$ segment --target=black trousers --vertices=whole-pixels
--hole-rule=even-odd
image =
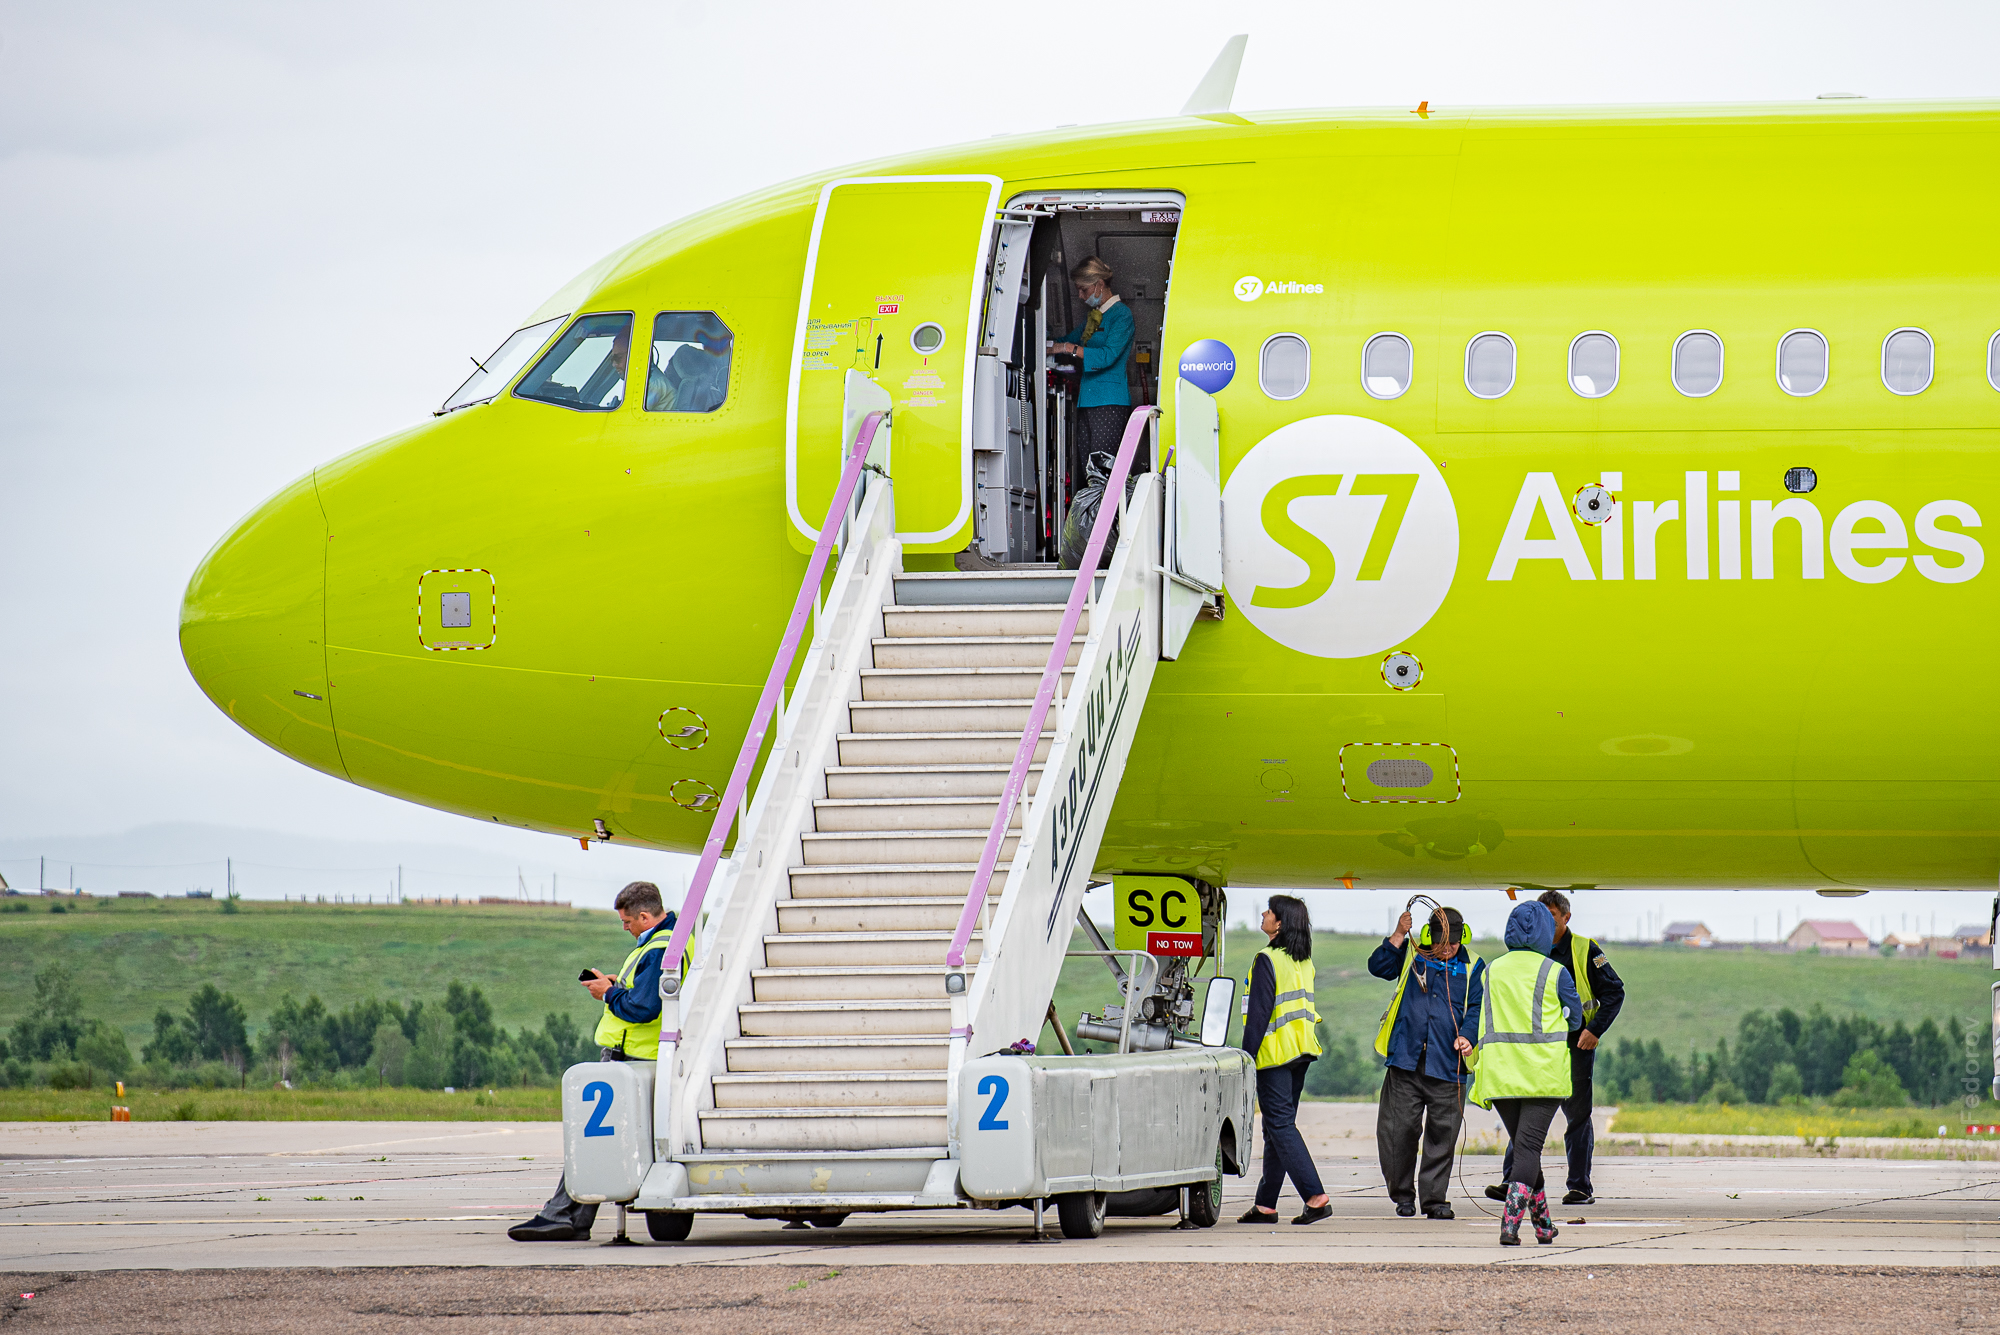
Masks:
[[[1255,1199],[1257,1206],[1274,1210],[1287,1174],[1303,1202],[1325,1193],[1314,1163],[1294,1122],[1311,1058],[1305,1056],[1282,1066],[1257,1069],[1256,1078],[1259,1107],[1263,1121],[1264,1148],[1263,1171]]]
[[[1564,1101],[1558,1098],[1495,1098],[1492,1104],[1510,1135],[1511,1147],[1505,1170],[1507,1181],[1525,1183],[1534,1190],[1545,1190],[1545,1181],[1541,1166],[1544,1144],[1556,1112]],[[1525,1173],[1528,1164],[1535,1166],[1532,1181]],[[1518,1174],[1513,1166],[1518,1161],[1522,1166]]]
[[[1460,1087],[1453,1082],[1389,1066],[1379,1097],[1377,1127],[1378,1157],[1389,1196],[1399,1205],[1419,1201],[1426,1208],[1447,1204],[1453,1157],[1462,1117]],[[1417,1172],[1421,1144],[1421,1174]]]
[[[1567,1188],[1593,1196],[1592,1176],[1594,1153],[1594,1123],[1591,1116],[1594,1100],[1592,1074],[1588,1071],[1581,1071],[1572,1063],[1572,1095],[1560,1103],[1566,1122],[1564,1141],[1567,1163]],[[1502,1181],[1513,1181],[1513,1152],[1511,1143],[1503,1166]]]
[[[536,1218],[547,1222],[568,1224],[586,1235],[593,1226],[599,1208],[598,1204],[575,1202],[566,1191],[566,1180],[559,1178],[555,1192],[538,1212]]]

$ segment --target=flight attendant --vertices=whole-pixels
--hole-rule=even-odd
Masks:
[[[1135,322],[1130,310],[1110,286],[1114,271],[1102,260],[1092,255],[1074,267],[1070,273],[1079,299],[1089,310],[1084,322],[1051,347],[1054,352],[1079,357],[1082,369],[1078,398],[1081,458],[1098,451],[1115,455],[1132,409],[1126,368],[1133,344]],[[1143,470],[1135,465],[1134,474]]]
[[[1311,927],[1307,908],[1297,897],[1272,896],[1260,924],[1272,944],[1256,955],[1249,980],[1243,1047],[1255,1059],[1258,1102],[1263,1118],[1265,1147],[1263,1173],[1252,1208],[1238,1219],[1242,1223],[1275,1222],[1277,1201],[1287,1174],[1307,1208],[1290,1222],[1305,1226],[1333,1213],[1310,1154],[1294,1123],[1309,1064],[1322,1053],[1314,997],[1315,976],[1311,958]]]
[[[1503,1245],[1519,1245],[1519,1231],[1524,1215],[1531,1218],[1538,1244],[1552,1242],[1558,1234],[1548,1211],[1541,1165],[1544,1143],[1555,1114],[1572,1092],[1568,1034],[1582,1026],[1582,1004],[1569,971],[1549,955],[1555,940],[1555,921],[1546,905],[1532,901],[1518,904],[1509,915],[1504,938],[1509,952],[1488,966],[1471,1096],[1475,1103],[1498,1112],[1511,1140],[1511,1179],[1506,1186],[1500,1240]]]

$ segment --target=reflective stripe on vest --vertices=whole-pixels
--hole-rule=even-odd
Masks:
[[[1406,938],[1403,964],[1391,1002],[1384,1014],[1375,1040],[1375,1050],[1379,1056],[1387,1057],[1389,1040],[1400,1010],[1400,1006],[1416,956],[1415,945]]]
[[[1260,1068],[1283,1066],[1305,1055],[1319,1056],[1323,1051],[1317,1033],[1318,1016],[1313,1002],[1315,977],[1314,966],[1310,960],[1296,961],[1284,952],[1272,946],[1257,953],[1271,963],[1276,991],[1271,1017],[1256,1055],[1256,1065]],[[1249,982],[1254,983],[1254,962]]]
[[[1587,966],[1590,953],[1595,947],[1594,940],[1580,937],[1572,933],[1571,972],[1582,1003],[1583,1014],[1586,1020],[1593,1016],[1599,1004],[1595,999],[1590,985]]]
[[[1568,1030],[1560,999],[1556,962],[1531,950],[1516,949],[1487,969],[1476,1077],[1470,1098],[1485,1107],[1495,1098],[1567,1097],[1571,1090],[1571,1068],[1567,1044]]]
[[[637,1060],[652,1060],[657,1057],[662,1026],[659,1014],[647,1022],[630,1022],[615,1014],[606,1001],[594,1034],[594,1040],[602,1047],[623,1050],[627,1058]],[[662,925],[648,943],[636,947],[628,954],[617,976],[619,986],[632,988],[640,960],[649,951],[664,951],[671,941],[672,930]]]

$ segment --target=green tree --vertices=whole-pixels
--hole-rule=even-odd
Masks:
[[[407,1075],[407,1065],[412,1046],[404,1034],[400,1024],[393,1020],[385,1020],[378,1027],[372,1041],[369,1065],[379,1084],[387,1086],[399,1086],[405,1083]]]
[[[1794,1099],[1803,1099],[1803,1083],[1797,1065],[1785,1060],[1770,1070],[1764,1101],[1775,1105]]]
[[[1380,1086],[1382,1066],[1371,1053],[1365,1058],[1356,1037],[1349,1033],[1328,1042],[1321,1024],[1323,1055],[1307,1067],[1306,1093],[1321,1098],[1346,1097],[1370,1093]]]
[[[456,979],[449,984],[444,1008],[451,1015],[456,1032],[463,1035],[473,1044],[480,1047],[491,1047],[497,1038],[490,1005],[479,987],[468,988]]]
[[[172,1066],[185,1066],[195,1059],[197,1051],[192,1035],[167,1009],[161,1007],[154,1016],[154,1039],[141,1050],[141,1059],[149,1064],[156,1061]]]
[[[1798,1075],[1791,1044],[1779,1019],[1761,1010],[1754,1010],[1740,1017],[1738,1026],[1739,1038],[1735,1068],[1736,1081],[1743,1091],[1747,1101],[1754,1103],[1776,1102],[1778,1097],[1769,1093],[1769,1083],[1780,1065],[1790,1065],[1795,1079]]]
[[[327,1017],[324,1005],[317,996],[310,996],[302,1006],[293,994],[287,993],[280,999],[259,1039],[259,1051],[262,1056],[277,1063],[281,1078],[288,1079],[296,1072],[302,1075],[334,1068],[334,1054],[325,1034]]]
[[[232,995],[221,992],[211,983],[202,986],[190,999],[187,1017],[197,1049],[204,1059],[241,1062],[249,1053],[244,1007]]]
[[[86,1028],[81,1012],[82,1002],[80,986],[71,970],[61,963],[50,963],[37,973],[34,981],[35,997],[29,1012],[12,1026],[10,1049],[16,1058],[44,1061],[68,1059]]]
[[[133,1067],[133,1058],[128,1044],[122,1032],[100,1020],[93,1020],[75,1046],[75,1057],[77,1061],[116,1079],[123,1079]]]
[[[454,1033],[451,1016],[440,1008],[426,1008],[419,1024],[417,1036],[406,1062],[406,1083],[417,1088],[437,1089],[453,1082],[451,1068]]]
[[[1902,1106],[1908,1103],[1908,1096],[1894,1070],[1871,1048],[1854,1053],[1845,1065],[1842,1076],[1842,1086],[1830,1101],[1838,1106],[1859,1107],[1879,1107]]]

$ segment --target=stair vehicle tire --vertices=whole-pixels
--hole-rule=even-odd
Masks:
[[[653,1240],[663,1242],[683,1242],[690,1236],[694,1213],[681,1211],[646,1211],[645,1217],[648,1234]]]
[[[1059,1195],[1054,1198],[1057,1207],[1061,1231],[1064,1237],[1072,1239],[1090,1239],[1099,1237],[1103,1232],[1106,1213],[1106,1193],[1079,1192]]]
[[[840,1213],[827,1213],[811,1215],[806,1217],[806,1222],[814,1228],[829,1229],[839,1227],[849,1217],[846,1212]]]
[[[1223,1157],[1219,1143],[1215,1157],[1216,1177],[1209,1183],[1193,1183],[1188,1186],[1188,1220],[1201,1228],[1215,1227],[1221,1216]]]

